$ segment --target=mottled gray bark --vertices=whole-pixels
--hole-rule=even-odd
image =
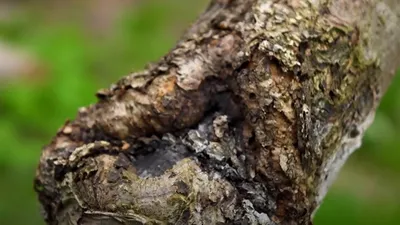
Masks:
[[[47,224],[311,224],[312,216],[323,198],[332,179],[351,152],[359,146],[363,133],[373,119],[373,115],[381,97],[400,63],[400,3],[396,0],[240,0],[213,0],[207,10],[187,32],[171,52],[144,71],[123,78],[110,88],[97,92],[99,103],[80,109],[75,120],[66,122],[48,146],[44,148],[38,169],[35,184]]]

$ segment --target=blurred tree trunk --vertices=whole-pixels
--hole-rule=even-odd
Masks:
[[[44,148],[34,183],[48,224],[311,224],[312,216],[319,205],[336,173],[352,151],[359,147],[364,132],[373,119],[374,112],[400,61],[400,3],[396,0],[285,0],[213,0],[208,8],[185,34],[174,49],[157,63],[151,65],[144,71],[126,76],[109,88],[98,92],[99,103],[80,109],[75,120],[66,122],[48,146]]]

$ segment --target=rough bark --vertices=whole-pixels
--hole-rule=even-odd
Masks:
[[[207,9],[180,40],[175,48],[157,63],[151,65],[144,71],[126,76],[109,88],[98,92],[98,103],[80,109],[75,120],[66,122],[42,153],[35,183],[47,224],[311,224],[313,214],[323,198],[334,176],[351,152],[359,146],[364,132],[373,119],[374,112],[400,61],[400,3],[396,0],[279,0],[213,0]]]

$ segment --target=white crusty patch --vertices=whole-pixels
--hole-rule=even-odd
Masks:
[[[260,12],[265,13],[267,13],[272,14],[273,12],[273,6],[272,8],[273,1],[262,1],[259,6],[258,8]]]
[[[187,60],[182,59],[175,62],[178,66],[179,68],[177,72],[179,74],[178,79],[178,83],[177,81],[178,86],[186,90],[196,90],[205,78],[205,65],[203,61],[198,57],[194,57],[194,58]]]
[[[264,225],[272,225],[274,224],[271,220],[267,214],[261,212],[261,213],[255,210],[253,205],[252,202],[246,199],[245,198],[242,202],[243,207],[246,211],[246,213],[245,215],[248,219],[250,224],[253,225],[261,224]]]
[[[336,178],[338,173],[350,155],[361,146],[363,136],[368,127],[371,125],[374,120],[375,112],[371,112],[365,119],[363,122],[359,124],[357,128],[359,132],[359,136],[352,138],[347,134],[343,137],[338,149],[335,154],[331,156],[331,158],[327,160],[324,166],[322,167],[320,184],[318,192],[316,199],[317,205],[319,206],[326,194],[329,188]],[[316,209],[313,214],[318,210]]]

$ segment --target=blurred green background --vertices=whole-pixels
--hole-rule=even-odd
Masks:
[[[0,0],[0,224],[9,225],[43,224],[32,182],[42,146],[49,142],[51,137],[67,118],[73,118],[78,107],[90,104],[95,101],[94,94],[97,89],[107,86],[118,78],[135,70],[140,70],[147,62],[156,60],[170,49],[175,43],[179,36],[206,6],[207,1],[169,0],[72,0],[68,1],[58,0]],[[380,107],[374,123],[367,133],[362,148],[354,154],[346,165],[317,214],[315,221],[316,225],[342,224],[346,225],[363,224],[400,225],[400,142],[400,76],[397,76]]]

